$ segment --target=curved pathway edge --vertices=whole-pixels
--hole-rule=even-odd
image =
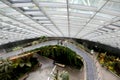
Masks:
[[[85,63],[84,65],[86,69],[86,80],[97,80],[96,67],[93,60],[94,59],[90,59],[92,58],[88,56],[85,52],[81,51],[78,47],[73,44],[69,43],[66,44],[68,45],[62,45],[65,46],[76,52],[76,53],[82,57]],[[0,57],[5,58],[3,59],[10,57],[20,54],[27,51],[32,50],[36,48],[37,48],[48,45],[56,45],[57,43],[57,41],[55,40],[53,41],[49,41],[45,42],[35,45],[24,48],[22,50],[18,50],[16,51],[10,52],[6,54],[1,55]]]

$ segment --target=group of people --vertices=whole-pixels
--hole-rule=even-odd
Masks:
[[[56,44],[61,45],[67,46],[67,40],[58,40],[58,43]]]
[[[60,45],[58,44],[63,45],[63,40],[58,40],[58,43],[56,44]]]

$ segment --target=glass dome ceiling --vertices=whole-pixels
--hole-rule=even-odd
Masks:
[[[120,48],[120,0],[0,0],[0,45],[3,44],[15,41],[40,37],[40,36],[57,37],[67,37],[83,39],[98,42]]]

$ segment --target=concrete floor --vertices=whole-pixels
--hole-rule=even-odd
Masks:
[[[47,80],[48,76],[49,77],[53,67],[54,67],[53,62],[53,60],[43,57],[39,56],[39,60],[41,64],[42,62],[42,66],[35,71],[30,73],[28,78],[25,80]]]
[[[117,77],[107,70],[103,68],[102,68],[103,80],[120,80],[120,78]]]
[[[30,73],[27,79],[25,80],[48,80],[48,77],[52,76],[50,74],[54,66],[53,64],[53,60],[43,57],[42,58],[40,55],[39,60],[42,64],[42,67],[37,69],[36,71]],[[70,80],[84,80],[84,73],[83,69],[79,70],[75,69],[72,68],[72,69],[68,67],[62,68],[57,66],[55,70],[59,70],[59,72],[62,72],[64,70],[68,71],[70,76]]]

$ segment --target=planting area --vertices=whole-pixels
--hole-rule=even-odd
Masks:
[[[55,65],[57,63],[65,65],[65,69],[63,69],[57,68],[61,70],[61,71],[66,70],[68,74],[70,74],[71,75],[69,76],[75,75],[75,72],[78,77],[71,78],[70,76],[70,78],[70,80],[74,79],[74,80],[76,80],[80,78],[80,75],[79,74],[82,67],[83,67],[82,58],[73,51],[66,47],[61,46],[57,45],[52,45],[54,46],[46,46],[39,48],[38,48],[34,50],[23,53],[17,56],[12,57],[6,60],[1,59],[0,62],[0,80],[25,80],[27,78],[28,80],[32,79],[30,80],[36,80],[36,77],[39,76],[40,78],[39,80],[46,80],[46,78],[42,78],[42,76],[44,76],[48,77],[50,75],[49,73],[53,67],[53,65]],[[50,62],[49,63],[49,59],[47,64],[47,61],[45,64],[41,62],[44,62],[47,60],[44,61],[44,58],[43,61],[41,60],[43,59],[39,57],[39,56],[43,56],[49,58],[53,60],[54,61]],[[36,76],[34,79],[33,77],[31,78],[30,76],[36,75]],[[41,73],[41,77],[40,77],[39,73]],[[36,71],[35,73],[33,72]],[[77,79],[75,79],[73,78],[76,78]],[[82,76],[81,78],[83,78]],[[72,71],[74,72],[71,72]],[[31,73],[32,72],[34,73]]]
[[[116,56],[105,53],[99,53],[98,58],[99,61],[102,66],[108,70],[118,75],[119,77],[120,75],[120,58]]]
[[[24,55],[21,56],[13,57],[9,59],[5,60],[1,59],[0,62],[0,80],[17,80],[24,76],[26,74],[32,71],[38,66],[38,62],[36,58],[32,57],[34,56],[30,54],[30,55],[25,56],[27,55],[23,56]]]

